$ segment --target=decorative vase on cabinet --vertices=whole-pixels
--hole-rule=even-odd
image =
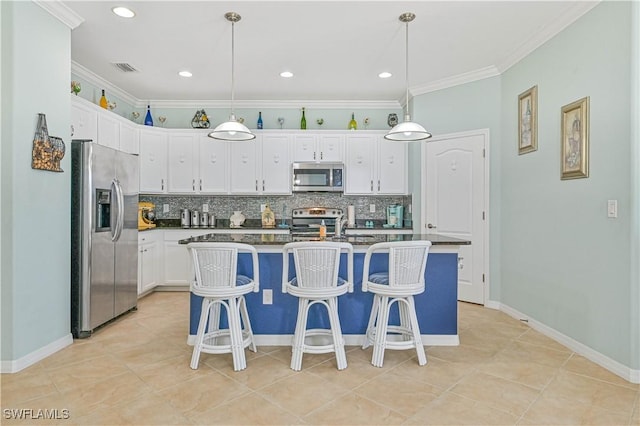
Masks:
[[[242,226],[242,225],[245,221],[245,217],[242,213],[241,211],[234,211],[233,215],[230,218],[230,227],[233,228],[238,228]]]

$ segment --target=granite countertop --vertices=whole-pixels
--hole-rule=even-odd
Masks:
[[[180,240],[178,244],[186,244],[194,242],[235,242],[244,243],[252,245],[270,245],[275,246],[297,241],[322,241],[318,236],[294,236],[287,234],[223,234],[214,232],[206,235]],[[370,245],[381,242],[404,241],[413,241],[426,240],[431,241],[433,245],[470,245],[471,241],[431,234],[381,234],[379,235],[348,235],[338,238],[328,237],[324,241],[333,241],[348,242],[354,245]]]

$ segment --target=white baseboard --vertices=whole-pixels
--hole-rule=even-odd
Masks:
[[[255,342],[257,346],[291,346],[293,335],[289,334],[277,335],[259,335],[254,335]],[[423,344],[427,346],[459,346],[459,336],[457,335],[421,335]],[[364,335],[358,335],[348,334],[344,336],[345,344],[348,346],[361,346],[364,340]],[[196,335],[189,335],[187,341],[188,345],[193,346]]]
[[[36,363],[73,343],[73,338],[71,332],[63,337],[20,358],[16,360],[4,361],[0,361],[0,373],[16,373]]]
[[[640,370],[635,370],[616,361],[585,345],[530,317],[506,305],[499,302],[492,302],[492,308],[497,309],[518,320],[526,319],[529,326],[540,333],[567,347],[576,353],[584,357],[626,380],[632,383],[640,383]]]

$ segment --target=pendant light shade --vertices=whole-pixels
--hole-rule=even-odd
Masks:
[[[384,137],[385,139],[393,141],[407,141],[405,142],[424,140],[429,138],[433,135],[427,131],[419,124],[411,121],[409,111],[409,80],[408,76],[409,60],[408,29],[408,24],[415,19],[415,14],[411,13],[403,13],[398,19],[406,24],[406,50],[405,61],[406,83],[406,100],[404,121],[393,127]]]
[[[225,14],[225,18],[232,23],[232,74],[231,101],[231,113],[228,121],[217,126],[213,131],[208,134],[209,137],[220,140],[235,141],[246,141],[255,139],[256,136],[243,124],[236,120],[234,109],[234,36],[234,26],[236,22],[240,21],[241,17],[240,15],[234,12],[229,12]]]

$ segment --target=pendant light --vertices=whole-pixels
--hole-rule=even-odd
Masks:
[[[234,12],[229,12],[225,14],[225,18],[232,23],[232,46],[231,77],[231,113],[228,121],[217,126],[213,131],[208,134],[209,137],[220,140],[235,141],[242,141],[253,140],[256,136],[245,126],[236,120],[234,109],[234,26],[236,22],[240,21],[241,17],[240,15]]]
[[[406,53],[405,57],[406,87],[406,110],[403,122],[393,127],[384,137],[385,139],[393,141],[415,141],[427,139],[431,137],[431,133],[427,132],[420,124],[412,122],[410,118],[409,109],[409,80],[408,76],[409,62],[408,27],[409,23],[415,19],[415,14],[411,13],[403,13],[398,19],[406,25]]]

